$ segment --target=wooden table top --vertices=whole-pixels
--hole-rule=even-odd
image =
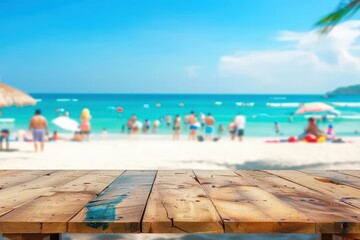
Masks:
[[[34,171],[20,170],[2,170],[0,174],[0,233],[212,233],[304,233],[308,234],[323,233],[347,233],[360,234],[360,170],[344,171],[221,171],[193,171],[189,170],[169,171],[141,171],[125,170],[103,171],[66,171],[38,170]]]

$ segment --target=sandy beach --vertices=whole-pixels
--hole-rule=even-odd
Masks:
[[[186,140],[185,135],[181,141],[172,141],[169,136],[127,136],[117,137],[113,136],[108,139],[99,139],[88,142],[55,142],[47,143],[44,153],[34,153],[32,143],[18,142],[11,143],[11,147],[14,151],[0,153],[0,169],[349,169],[360,168],[360,138],[345,138],[351,142],[338,144],[334,143],[318,143],[314,144],[304,143],[265,143],[266,138],[246,138],[245,142],[232,142],[226,139],[216,142],[193,142]]]

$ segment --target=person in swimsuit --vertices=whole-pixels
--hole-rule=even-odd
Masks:
[[[0,150],[3,150],[3,142],[5,142],[5,149],[8,150],[9,150],[10,133],[11,132],[7,129],[2,129],[0,135]]]
[[[43,151],[44,149],[44,144],[45,138],[48,133],[48,126],[47,121],[45,117],[41,115],[41,111],[40,110],[36,110],[35,112],[35,116],[31,118],[29,127],[29,131],[32,131],[34,146],[35,153],[36,152],[38,152],[38,144],[40,141],[40,150]]]
[[[215,120],[213,116],[210,114],[212,113],[208,113],[205,119],[205,128],[206,140],[212,141],[212,137],[213,129],[215,124]]]
[[[229,125],[228,128],[230,135],[232,141],[234,141],[236,137],[236,124],[234,119]]]
[[[176,115],[174,119],[173,128],[173,140],[179,140],[180,135],[181,123],[181,117],[178,115]]]
[[[171,128],[171,116],[169,115],[167,115],[165,119],[166,121],[167,128]]]
[[[198,124],[197,118],[195,112],[192,111],[188,117],[188,123],[190,127],[189,140],[194,140],[194,142],[197,138],[197,131],[199,127]]]

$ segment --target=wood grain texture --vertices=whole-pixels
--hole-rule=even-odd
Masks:
[[[56,171],[46,170],[37,170],[33,171],[18,171],[8,172],[10,173],[3,176],[0,175],[1,180],[0,185],[0,190],[18,185],[24,183],[25,183],[39,177],[55,172]]]
[[[68,231],[75,233],[140,233],[140,222],[156,175],[156,171],[126,171],[113,182],[98,196],[89,202],[68,224]]]
[[[243,178],[231,171],[215,172],[217,171],[195,171],[196,176],[208,194],[222,218],[225,226],[225,232],[230,233],[251,233],[256,231],[258,233],[279,233],[283,232],[302,233],[315,233],[315,224],[309,218],[299,211],[261,188],[250,184]]]
[[[306,171],[300,171],[316,177],[314,178],[320,181],[326,182],[330,181],[333,184],[338,184],[347,185],[355,188],[360,189],[360,178],[349,175],[334,171],[308,170]]]
[[[167,233],[220,233],[224,232],[221,219],[211,201],[202,187],[196,179],[192,171],[159,171],[152,190],[143,219],[142,228],[144,233],[154,233],[158,232]]]
[[[360,193],[359,182],[360,171],[194,171],[50,171],[0,170],[0,213],[0,232],[27,239],[34,237],[42,237],[48,234],[69,232],[74,233],[204,233],[319,233],[328,238],[357,239],[356,234],[360,234]]]
[[[360,178],[360,170],[336,170],[336,172],[338,172],[349,175],[354,176]]]
[[[0,232],[5,233],[58,233],[67,232],[67,222],[80,211],[95,195],[84,193],[53,193],[53,195],[43,196],[36,199],[20,207],[1,217],[0,218]]]
[[[346,185],[335,183],[331,181],[324,181],[324,179],[319,178],[297,171],[283,171],[276,170],[272,171],[266,171],[275,175],[296,183],[318,192],[336,199],[336,200],[350,205],[360,209],[360,190]]]
[[[303,213],[315,222],[316,230],[317,233],[358,233],[360,230],[360,221],[359,223],[360,210],[342,202],[328,195],[318,192],[306,187],[279,177],[270,173],[262,171],[237,171],[235,172],[251,183],[257,185]]]
[[[51,190],[57,187],[67,183],[89,172],[90,171],[57,171],[34,179],[21,184],[0,190],[0,216],[1,216],[18,207],[43,195],[46,195],[47,193],[52,194]]]
[[[92,171],[62,186],[56,187],[51,191],[60,192],[80,192],[93,194],[98,195],[110,184],[125,171],[119,170],[117,171]]]

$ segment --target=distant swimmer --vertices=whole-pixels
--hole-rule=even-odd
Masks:
[[[292,123],[294,120],[293,114],[292,113],[289,117],[289,123]]]
[[[174,119],[173,126],[173,140],[179,140],[180,136],[181,124],[181,117],[178,115],[176,115]]]
[[[276,135],[280,135],[281,134],[280,131],[280,126],[278,122],[276,120],[274,123],[274,128]]]
[[[225,130],[223,125],[221,123],[218,127],[217,131],[218,137],[221,137],[223,135],[224,131]]]
[[[171,126],[171,120],[172,120],[170,115],[168,115],[165,117],[167,128],[170,128]]]
[[[145,133],[145,134],[149,132],[151,123],[150,122],[148,119],[145,119],[144,125],[143,128],[143,133]]]
[[[200,117],[201,129],[203,130],[205,127],[205,119],[206,117],[204,113],[200,113]]]
[[[155,135],[158,131],[158,127],[160,126],[160,121],[159,120],[155,120],[153,124],[153,132]]]
[[[32,131],[34,146],[35,153],[36,152],[38,152],[38,144],[40,141],[40,150],[42,151],[44,150],[44,146],[45,138],[48,133],[48,126],[47,121],[45,117],[41,115],[41,111],[39,109],[35,111],[35,116],[31,118],[29,127],[29,131]]]
[[[215,123],[215,118],[210,114],[212,113],[208,113],[205,119],[205,133],[206,137],[205,135],[206,140],[207,140],[211,141],[212,139],[213,130]]]

